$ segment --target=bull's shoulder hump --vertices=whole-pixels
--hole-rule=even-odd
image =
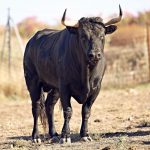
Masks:
[[[50,35],[60,32],[60,30],[50,29],[45,29],[38,31],[35,35],[36,39],[38,39],[43,36]]]

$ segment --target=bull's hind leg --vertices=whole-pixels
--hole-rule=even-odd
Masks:
[[[54,142],[59,140],[58,137],[58,135],[55,129],[54,122],[54,107],[58,100],[59,96],[59,94],[58,90],[52,89],[48,94],[45,104],[47,116],[48,119],[49,129],[50,142]]]
[[[39,138],[38,123],[38,118],[41,112],[41,102],[45,100],[43,100],[44,98],[44,96],[41,89],[40,82],[39,84],[38,79],[37,77],[33,77],[32,79],[27,76],[25,76],[26,82],[30,95],[32,103],[32,109],[33,121],[34,121],[33,125],[32,138],[33,142],[40,143],[41,143],[40,136]]]

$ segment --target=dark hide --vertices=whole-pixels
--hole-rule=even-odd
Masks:
[[[41,106],[44,102],[41,97],[43,97],[43,92],[49,92],[45,103],[46,110],[49,126],[49,134],[51,138],[57,135],[54,125],[54,119],[53,114],[54,106],[59,98],[60,98],[64,114],[64,124],[62,129],[61,138],[66,140],[70,137],[70,133],[69,122],[72,115],[72,109],[70,99],[73,96],[78,103],[83,104],[82,109],[82,122],[80,134],[81,137],[89,137],[88,132],[88,118],[90,117],[90,113],[91,107],[97,96],[100,90],[102,80],[105,69],[105,59],[103,51],[104,48],[105,34],[114,32],[116,30],[116,26],[113,25],[105,27],[103,23],[102,24],[102,19],[97,17],[98,18],[83,18],[79,20],[79,28],[68,27],[65,29],[60,31],[52,30],[47,29],[42,31],[37,32],[30,40],[27,45],[24,56],[24,72],[27,86],[31,97],[32,103],[32,111],[34,120],[34,124],[32,136],[33,139],[38,139],[39,137],[37,124],[38,118],[40,114]]]

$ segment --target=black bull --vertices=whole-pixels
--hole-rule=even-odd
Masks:
[[[41,116],[42,123],[45,124],[45,119],[48,119],[49,131],[49,135],[52,139],[58,135],[55,129],[54,124],[54,107],[58,99],[60,98],[61,104],[63,109],[64,119],[64,124],[62,130],[61,136],[60,143],[69,142],[71,141],[70,136],[70,131],[69,122],[71,118],[72,114],[72,109],[70,100],[72,96],[78,103],[82,104],[82,123],[80,133],[81,139],[85,141],[90,141],[92,140],[88,133],[88,121],[90,114],[91,107],[95,100],[100,90],[101,84],[105,69],[105,59],[103,51],[104,47],[105,35],[114,32],[116,29],[116,25],[111,25],[120,22],[122,13],[120,6],[120,14],[118,18],[115,18],[104,24],[100,17],[86,18],[81,18],[76,24],[72,25],[66,25],[65,18],[66,10],[62,19],[62,24],[66,26],[66,29],[58,31],[54,30],[46,29],[42,31],[37,32],[30,40],[27,45],[24,56],[24,73],[26,82],[30,95],[32,102],[32,111],[34,122],[33,128],[32,137],[35,142],[40,142],[38,130],[38,116]],[[47,97],[45,102],[43,92],[48,92]]]

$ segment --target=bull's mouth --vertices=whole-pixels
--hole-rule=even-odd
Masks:
[[[88,62],[89,65],[92,66],[96,66],[99,61],[99,59],[89,59]]]

